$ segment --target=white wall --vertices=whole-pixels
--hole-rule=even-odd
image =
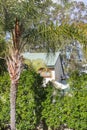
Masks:
[[[53,69],[51,72],[51,77],[49,78],[45,78],[47,84],[48,81],[55,80],[55,71]]]

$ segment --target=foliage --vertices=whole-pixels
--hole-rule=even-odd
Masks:
[[[86,5],[83,1],[79,2],[81,1],[78,1],[74,0],[76,1],[68,0],[60,0],[60,1],[54,4],[53,7],[52,12],[51,10],[52,15],[52,19],[59,24],[64,23],[72,24],[73,23],[77,24],[81,22],[85,23],[86,21],[86,15],[85,11],[87,11],[87,6]],[[84,12],[84,16],[83,14]]]
[[[5,57],[6,49],[6,45],[5,41],[3,37],[5,36],[1,35],[0,36],[0,74],[3,74],[4,71],[6,71],[6,66]]]
[[[61,130],[61,127],[65,127],[77,130],[86,130],[87,128],[87,122],[86,124],[87,118],[87,102],[86,104],[87,98],[87,83],[86,78],[87,80],[87,75],[83,74],[84,75],[79,75],[78,71],[72,73],[70,80],[71,91],[70,93],[66,93],[66,95],[61,95],[62,93],[57,90],[56,90],[54,94],[54,88],[50,86],[47,88],[46,89],[47,94],[46,96],[46,100],[42,103],[43,109],[42,114],[42,118],[44,118],[47,124],[47,126],[49,126],[53,129],[57,129]],[[54,99],[56,100],[53,100]]]
[[[79,30],[75,24],[70,24],[72,25],[67,24],[63,24],[59,26],[56,23],[56,25],[52,22],[51,22],[48,24],[47,24],[43,22],[44,23],[39,24],[36,29],[31,29],[31,31],[30,29],[31,33],[29,32],[25,33],[25,36],[29,42],[33,43],[33,46],[31,43],[30,48],[31,52],[32,51],[36,50],[34,51],[38,51],[39,48],[39,51],[54,52],[60,50],[70,43],[71,42],[75,40],[78,40],[82,42],[80,43],[84,42],[82,40],[82,30]],[[36,34],[34,35],[32,37],[32,34]],[[32,42],[31,40],[32,38]],[[27,51],[27,48],[26,49]]]
[[[29,68],[34,69],[37,73],[38,71],[38,70],[42,68],[46,69],[47,68],[45,63],[40,59],[34,60],[30,61],[32,60],[26,60],[25,58],[24,62],[25,66],[27,66]]]
[[[78,35],[78,30],[73,25],[69,26],[69,23],[65,22],[62,23],[60,27],[57,23],[55,24],[53,19],[54,15],[52,17],[52,12],[50,8],[50,7],[54,6],[53,5],[51,0],[42,2],[37,0],[31,1],[22,1],[20,2],[15,0],[11,1],[7,0],[8,1],[4,1],[4,0],[0,2],[2,15],[1,16],[1,22],[2,20],[4,24],[1,25],[4,26],[5,30],[8,31],[12,32],[12,30],[14,27],[15,18],[17,18],[19,19],[19,23],[21,27],[22,38],[22,43],[27,43],[25,48],[28,50],[32,49],[33,47],[36,51],[37,44],[39,46],[39,50],[43,50],[41,49],[43,48],[49,52],[49,51],[53,51],[53,52],[57,49],[61,48],[71,40],[74,38],[79,39],[81,39],[81,32],[79,36]],[[56,8],[58,10],[57,15],[60,14],[62,15],[62,10],[64,13],[64,8],[59,5],[56,5],[59,7],[54,7],[53,11],[56,12]],[[68,6],[66,10],[67,12],[68,8]],[[70,9],[71,5],[69,8]],[[63,19],[64,20],[66,17]],[[57,21],[59,21],[58,19]],[[56,17],[57,19],[57,16]]]
[[[0,17],[2,25],[6,31],[11,31],[14,27],[15,18],[16,18],[20,19],[18,20],[21,21],[22,25],[24,25],[23,27],[27,29],[32,27],[34,26],[36,27],[38,23],[40,23],[41,20],[42,22],[45,18],[46,21],[47,17],[46,19],[48,12],[49,8],[51,5],[52,1],[51,0],[40,2],[42,1],[34,0],[35,1],[29,0],[20,0],[22,1],[18,0],[19,1],[15,0],[11,1],[10,0],[4,1],[6,0],[1,0],[0,3],[1,19]],[[23,33],[25,30],[26,29],[23,29]]]
[[[6,46],[5,41],[2,37],[0,40],[0,58],[2,55],[2,58],[5,54],[5,51],[4,53]],[[4,51],[3,52],[3,50],[4,50]]]
[[[34,129],[40,120],[45,120],[46,124],[52,128],[59,129],[65,125],[67,126],[65,127],[71,128],[77,130],[77,129],[82,130],[86,130],[87,126],[87,122],[86,124],[87,118],[87,92],[87,83],[86,78],[87,80],[87,75],[85,74],[79,74],[78,71],[72,73],[70,79],[71,93],[69,94],[64,95],[63,91],[59,91],[58,89],[55,89],[50,82],[46,88],[42,88],[42,78],[31,69],[29,70],[24,70],[21,76],[19,83],[17,95],[17,101],[16,103],[17,107],[16,111],[17,125],[17,129],[26,129],[24,130],[30,129]],[[10,113],[9,106],[9,95],[10,87],[9,89],[10,84],[10,80],[8,74],[3,75],[5,76],[0,76],[0,122],[0,126],[1,130],[3,128],[8,124],[9,124],[9,111]]]
[[[44,92],[42,87],[41,86],[42,82],[42,78],[39,75],[32,71],[24,71],[21,77],[18,90],[17,97],[17,110],[16,108],[17,116],[17,128],[22,130],[23,129],[34,129],[37,123],[40,119],[41,103],[41,102],[43,99],[43,93],[44,95],[43,91]],[[41,93],[42,91],[42,95]]]
[[[80,74],[78,73],[80,72],[76,71],[72,73],[70,79],[70,84],[72,91],[72,97],[67,101],[70,102],[71,102],[69,106],[69,110],[68,117],[70,118],[67,118],[67,123],[69,127],[78,130],[76,129],[83,130],[83,129],[86,130],[87,128],[87,122],[86,124],[87,117],[86,119],[87,113],[86,111],[87,107],[86,103],[87,97],[87,83],[86,78],[87,80],[87,75],[85,74]]]
[[[9,76],[10,75],[6,74],[2,76],[0,76],[0,130],[1,130],[7,125],[5,124],[9,124],[9,122],[10,116],[9,118],[10,114],[10,110],[9,105],[10,105],[9,96],[10,88],[9,90],[10,82]]]
[[[34,129],[39,121],[40,121],[42,108],[41,105],[41,101],[43,101],[45,96],[44,93],[44,88],[42,86],[42,82],[43,78],[38,74],[36,73],[32,70],[27,70],[29,71],[24,70],[21,76],[19,83],[17,95],[17,100],[16,104],[17,106],[16,111],[17,125],[17,129],[25,130],[30,129]],[[10,83],[10,82],[8,74],[4,74],[6,75],[0,77],[0,103],[0,127],[5,127],[7,123],[8,125],[9,123],[9,111],[10,113],[9,106],[9,95],[10,87],[9,89]]]
[[[71,75],[69,81],[69,83],[72,89],[79,90],[80,88],[80,90],[85,88],[87,85],[87,80],[86,82],[87,75],[85,73],[81,74],[80,73],[78,70],[75,71],[70,74]]]
[[[87,23],[79,23],[77,26],[78,29],[81,34],[81,43],[83,43],[83,48],[84,56],[87,60],[87,43],[86,45],[87,41]]]
[[[6,71],[7,73],[7,68],[6,63],[4,59],[0,59],[0,75],[3,75]]]
[[[47,68],[46,65],[42,60],[38,59],[37,60],[33,60],[32,63],[32,64],[36,71],[37,71],[42,68],[46,69]]]
[[[46,89],[45,87],[46,91],[47,95],[46,93],[46,99],[45,100],[42,104],[43,108],[42,115],[42,119],[45,119],[47,126],[50,126],[52,128],[59,128],[59,127],[62,123],[62,101],[61,103],[62,99],[62,93],[59,92],[62,92],[56,89],[55,89],[50,83]]]
[[[65,114],[63,115],[65,118],[66,123],[68,127],[73,129],[78,130],[76,129],[82,130],[84,129],[85,130],[87,129],[87,125],[86,120],[87,120],[86,116],[87,118],[87,113],[86,111],[87,107],[86,103],[87,99],[87,89],[85,89],[81,91],[79,89],[78,95],[76,94],[72,97],[70,98],[67,99],[69,100],[65,100],[66,104],[64,104],[64,108],[65,108],[64,110]],[[75,94],[76,93],[78,92],[75,92]]]
[[[15,0],[11,1],[7,0],[8,1],[3,0],[1,1],[0,2],[1,9],[2,16],[1,14],[2,27],[5,28],[6,31],[8,31],[12,32],[13,27],[14,29],[15,18],[17,18],[19,19],[19,23],[21,27],[22,38],[22,42],[25,46],[25,43],[27,43],[25,49],[28,50],[34,48],[35,52],[37,50],[36,48],[38,44],[40,52],[44,47],[44,50],[49,52],[50,51],[55,52],[55,50],[61,49],[66,44],[70,42],[70,40],[77,39],[83,42],[84,40],[83,41],[82,31],[78,31],[78,30],[72,23],[74,22],[64,22],[66,18],[67,19],[68,15],[67,12],[69,9],[69,17],[71,16],[70,14],[74,8],[74,2],[73,5],[67,2],[68,3],[68,7],[64,0],[62,2],[64,5],[64,7],[60,5],[54,4],[53,4],[51,0],[40,2],[42,1],[35,0],[33,1],[29,0],[25,1],[25,0],[20,2]],[[57,20],[60,24],[55,23],[55,18],[57,18]],[[50,7],[54,7],[53,8],[51,11]],[[80,3],[76,4],[78,5],[78,4],[80,5]],[[80,8],[80,6],[79,5],[78,7]],[[86,39],[85,36],[84,39]],[[66,12],[65,10],[66,7]],[[81,6],[82,7],[83,7],[82,5]],[[72,8],[72,10],[70,9]],[[61,19],[63,20],[60,20]],[[60,25],[62,26],[59,26]],[[86,41],[85,42],[86,44]]]

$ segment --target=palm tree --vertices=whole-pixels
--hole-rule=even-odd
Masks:
[[[10,113],[10,122],[11,130],[16,130],[16,115],[15,117],[16,113],[16,94],[18,85],[18,81],[20,77],[20,75],[22,68],[22,57],[20,53],[20,47],[19,49],[20,43],[20,34],[21,36],[19,24],[17,18],[16,20],[14,32],[12,32],[13,39],[13,43],[12,47],[9,48],[9,54],[6,60],[7,62],[8,70],[10,77],[11,82],[10,93],[10,110],[11,108]]]

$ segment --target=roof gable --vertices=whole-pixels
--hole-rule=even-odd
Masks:
[[[49,53],[49,55],[46,53],[32,53],[26,52],[22,54],[25,59],[28,59],[32,61],[35,60],[39,59],[43,61],[44,61],[44,63],[48,66],[54,66],[59,56],[60,52],[56,52],[55,54],[51,53]]]

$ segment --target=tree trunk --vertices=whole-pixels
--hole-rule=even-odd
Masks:
[[[19,23],[17,19],[16,20],[15,27],[13,31],[12,32],[13,40],[12,45],[14,46],[10,46],[9,51],[9,53],[6,59],[7,64],[8,68],[8,70],[10,77],[11,82],[10,93],[10,122],[11,130],[16,130],[16,96],[18,83],[22,69],[22,63],[23,59],[21,55],[20,56],[21,48],[20,50],[21,46],[19,46],[19,44],[21,45],[20,42],[21,44],[20,39],[21,37]]]
[[[17,87],[17,83],[16,85],[14,81],[12,84],[11,82],[10,95],[10,122],[11,130],[16,130],[16,97]]]

